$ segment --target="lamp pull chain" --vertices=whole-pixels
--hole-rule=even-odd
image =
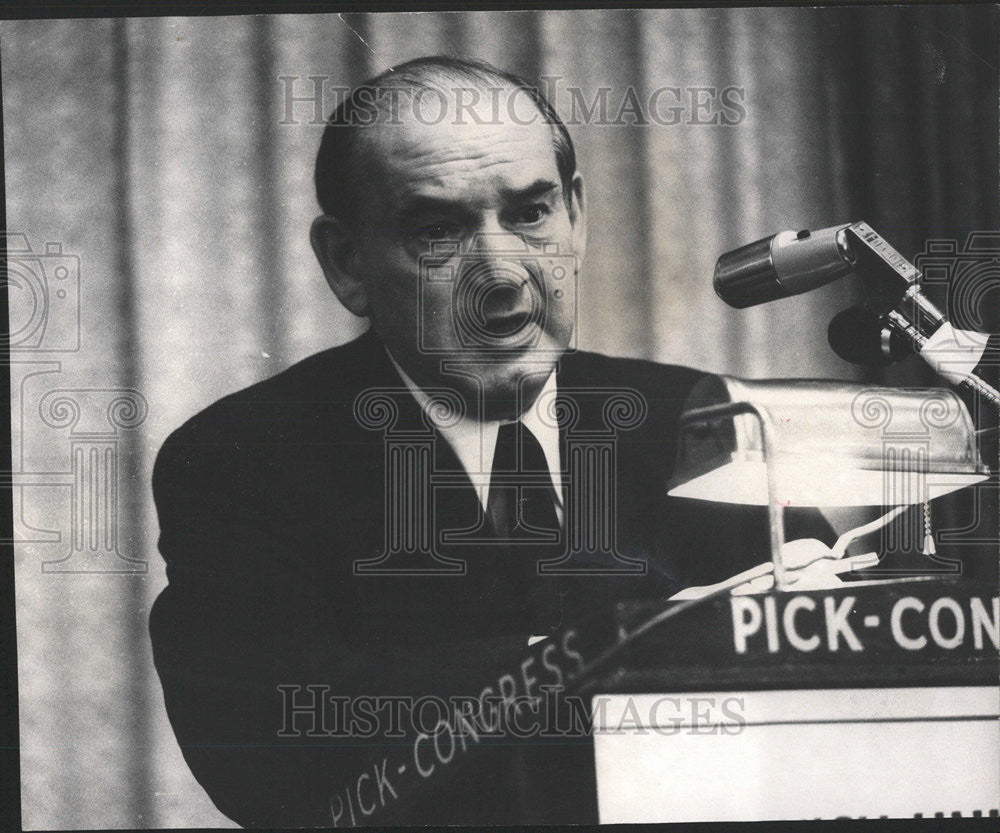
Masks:
[[[936,549],[933,535],[931,517],[931,510],[929,500],[925,500],[923,504],[924,536],[923,554],[927,556],[932,556],[936,554]]]

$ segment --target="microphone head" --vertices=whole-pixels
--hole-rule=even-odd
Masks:
[[[807,292],[829,283],[851,272],[852,268],[851,254],[844,233],[845,225],[816,230],[784,231],[723,254],[717,261],[713,283],[717,295],[730,306],[740,309]]]
[[[722,254],[718,259],[715,269],[713,283],[716,294],[731,307],[742,309],[786,297],[790,294],[784,290],[778,278],[771,256],[773,235]]]
[[[836,354],[846,361],[856,364],[870,366],[886,366],[901,360],[912,353],[912,349],[904,337],[889,328],[883,321],[881,317],[864,306],[855,306],[838,313],[831,321],[828,327],[828,342]]]

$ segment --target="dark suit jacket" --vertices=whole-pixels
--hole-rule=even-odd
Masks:
[[[149,626],[169,717],[190,769],[222,812],[245,826],[329,825],[339,808],[341,821],[374,824],[596,822],[592,749],[588,743],[504,744],[447,767],[447,778],[429,780],[421,794],[386,801],[385,784],[375,783],[380,756],[406,742],[392,738],[286,737],[279,735],[287,703],[278,685],[321,685],[336,695],[476,695],[508,671],[517,672],[528,636],[556,628],[623,598],[666,598],[683,585],[717,580],[768,557],[763,513],[665,498],[675,454],[676,419],[697,371],[581,352],[562,357],[557,376],[560,391],[583,390],[576,426],[600,426],[611,389],[627,388],[642,394],[647,412],[640,425],[616,433],[614,516],[619,554],[645,563],[645,575],[540,578],[530,593],[507,582],[502,561],[484,545],[453,545],[451,554],[467,560],[467,575],[354,575],[353,563],[374,559],[384,550],[386,522],[386,435],[359,423],[355,401],[365,389],[402,387],[377,338],[370,332],[353,342],[310,357],[272,378],[220,400],[169,436],[156,462],[153,483],[169,583],[154,605]],[[482,512],[470,484],[459,475],[455,488],[440,491],[434,510],[448,528],[475,525]],[[409,394],[401,396],[397,427],[422,428],[419,407]],[[434,448],[434,470],[462,473],[456,457],[442,440]],[[378,798],[389,804],[370,819],[357,808]]]

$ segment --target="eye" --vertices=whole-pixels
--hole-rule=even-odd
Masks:
[[[549,216],[549,209],[547,205],[539,203],[524,206],[519,208],[514,212],[513,217],[514,222],[523,225],[536,225],[544,221]]]

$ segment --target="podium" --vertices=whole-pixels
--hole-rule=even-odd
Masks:
[[[582,682],[578,690],[590,698],[600,823],[907,817],[997,817],[1000,806],[1000,604],[995,585],[940,578],[848,583],[830,590],[718,597],[696,605],[612,650],[601,671]],[[626,604],[617,608],[619,634],[627,634],[658,611],[655,606]]]

